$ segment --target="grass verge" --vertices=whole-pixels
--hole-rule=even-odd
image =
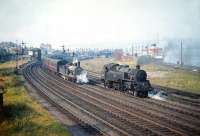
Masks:
[[[29,96],[26,90],[23,85],[23,80],[21,76],[19,75],[15,75],[13,69],[16,65],[12,62],[5,62],[7,63],[0,64],[0,82],[1,86],[3,84],[5,88],[6,93],[4,95],[4,108],[3,112],[0,112],[0,135],[5,136],[67,136],[71,135],[65,130],[67,129],[64,128],[43,108],[34,100]]]

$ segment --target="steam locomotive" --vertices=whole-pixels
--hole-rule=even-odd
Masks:
[[[88,82],[87,76],[87,72],[80,67],[80,61],[76,60],[75,62],[72,58],[66,60],[60,59],[49,58],[47,57],[43,59],[42,63],[42,67],[47,69],[57,74],[63,78],[63,79],[68,80],[74,82],[80,83],[84,83]]]
[[[116,90],[118,90],[127,91],[131,93],[135,96],[142,97],[148,97],[148,92],[152,90],[151,84],[150,83],[148,79],[147,81],[147,74],[144,70],[140,70],[140,66],[138,65],[137,64],[136,69],[132,69],[127,65],[121,65],[114,63],[110,63],[105,65],[104,65],[101,76],[101,80],[103,81],[104,85],[104,87],[108,88],[112,88]]]

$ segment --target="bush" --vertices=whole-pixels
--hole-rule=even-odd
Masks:
[[[151,57],[149,56],[140,56],[137,61],[137,64],[141,65],[145,65],[151,63],[152,61]]]

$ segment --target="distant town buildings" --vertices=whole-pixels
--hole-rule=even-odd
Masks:
[[[47,44],[42,43],[40,46],[41,52],[43,55],[46,55],[52,52],[52,45],[47,43]]]

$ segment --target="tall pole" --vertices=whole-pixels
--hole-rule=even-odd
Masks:
[[[182,46],[182,39],[181,42],[181,61],[180,59],[181,63],[180,63],[182,67],[183,64],[183,57],[182,56],[183,54],[182,49],[183,51]]]
[[[18,71],[18,43],[16,39],[16,68]]]
[[[25,44],[22,40],[21,47],[21,62],[22,60],[21,64],[23,65],[24,56]]]
[[[131,47],[132,51],[132,56],[134,56],[133,51],[133,43],[132,45],[132,49]]]
[[[142,45],[142,56],[143,54],[143,43]]]
[[[65,53],[65,46],[64,45],[60,46],[62,47],[63,53]]]

